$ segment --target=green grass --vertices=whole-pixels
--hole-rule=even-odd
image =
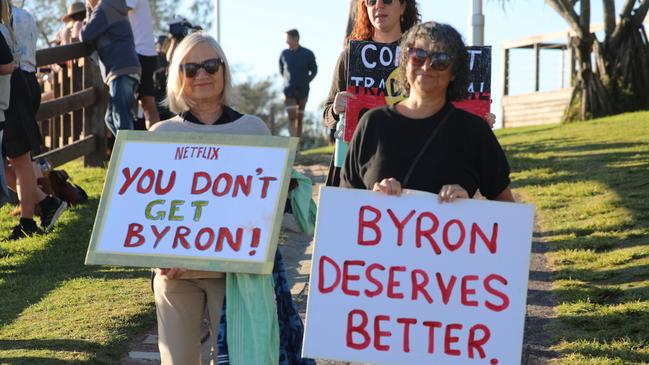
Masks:
[[[556,310],[558,317],[551,329],[556,341],[554,348],[562,355],[557,364],[649,364],[649,112],[638,112],[587,122],[559,126],[504,130],[497,134],[510,160],[515,190],[527,201],[536,205],[543,238],[550,246],[549,258],[554,274],[553,291],[558,304]]]
[[[63,166],[78,184],[84,187],[89,195],[89,203],[66,211],[52,233],[12,242],[2,242],[0,247],[6,252],[0,256],[0,364],[116,364],[127,351],[134,336],[151,327],[155,322],[153,295],[150,289],[148,270],[100,267],[83,265],[106,169],[84,169],[79,160]],[[17,217],[9,217],[12,206],[5,206],[0,211],[0,234],[4,236],[17,221]]]

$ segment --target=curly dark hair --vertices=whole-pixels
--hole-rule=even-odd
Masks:
[[[403,37],[400,45],[401,51],[399,63],[398,81],[402,91],[409,96],[410,88],[406,75],[406,70],[408,62],[408,48],[412,47],[417,39],[428,39],[443,51],[449,54],[452,61],[451,74],[455,77],[449,84],[446,93],[447,101],[453,101],[462,100],[467,97],[467,89],[469,81],[469,58],[466,46],[460,33],[451,25],[430,21],[413,26]]]
[[[357,10],[354,24],[352,32],[350,36],[350,40],[371,41],[374,33],[374,28],[370,21],[365,2],[365,0],[358,0]],[[403,33],[419,22],[421,18],[416,0],[399,0],[402,5],[405,1],[406,7],[400,23],[401,30]]]

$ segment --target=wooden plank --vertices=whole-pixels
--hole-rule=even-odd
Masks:
[[[36,159],[41,158],[45,159],[54,167],[56,167],[83,156],[90,154],[96,150],[96,144],[97,140],[95,136],[91,135],[83,138],[73,143],[42,154],[36,157]]]
[[[108,99],[108,95],[105,89],[105,85],[101,77],[99,67],[92,62],[88,58],[84,59],[83,78],[84,88],[92,88],[95,90],[96,100],[93,105],[84,109],[83,130],[83,136],[95,135],[96,139],[95,150],[84,157],[84,166],[103,166],[106,160],[107,143],[106,132],[107,128],[105,125],[104,118],[107,107]]]
[[[52,100],[43,103],[40,108],[35,119],[40,120],[56,117],[68,112],[78,110],[92,105],[97,101],[96,90],[92,87],[90,87],[78,92]]]
[[[62,63],[69,60],[84,57],[90,54],[90,48],[83,43],[74,43],[69,45],[51,47],[45,49],[37,50],[36,55],[36,59],[37,67],[47,66],[48,65]]]
[[[72,112],[71,125],[71,134],[68,143],[71,143],[77,140],[79,140],[81,133],[83,125],[83,112],[80,108]],[[76,61],[72,61],[71,84],[71,91],[74,93],[81,91],[83,88],[83,72]]]

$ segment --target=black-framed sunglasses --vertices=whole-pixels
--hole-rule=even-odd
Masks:
[[[365,0],[365,5],[368,7],[373,6],[377,4],[378,0]],[[395,0],[382,0],[383,4],[388,5],[392,4]]]
[[[428,59],[430,59],[430,64],[431,68],[438,71],[442,71],[446,70],[451,66],[452,60],[449,54],[445,52],[428,52],[421,48],[408,48],[408,55],[409,61],[413,66],[418,67],[422,66],[426,61]]]
[[[224,64],[223,60],[219,58],[214,58],[206,60],[201,63],[186,63],[180,65],[180,69],[186,77],[191,78],[195,77],[200,69],[202,68],[210,75],[214,74],[219,71],[221,65]]]

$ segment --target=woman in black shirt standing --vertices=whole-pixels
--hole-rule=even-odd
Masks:
[[[371,110],[362,117],[352,139],[344,164],[341,179],[341,186],[379,191],[392,195],[400,195],[403,188],[425,191],[439,194],[440,201],[449,202],[459,198],[471,198],[478,189],[484,197],[493,200],[514,201],[510,188],[509,166],[503,151],[488,124],[481,122],[479,117],[454,107],[450,101],[465,99],[469,73],[467,48],[460,34],[452,26],[433,22],[427,22],[413,27],[403,36],[399,74],[403,90],[408,97],[398,104]]]

